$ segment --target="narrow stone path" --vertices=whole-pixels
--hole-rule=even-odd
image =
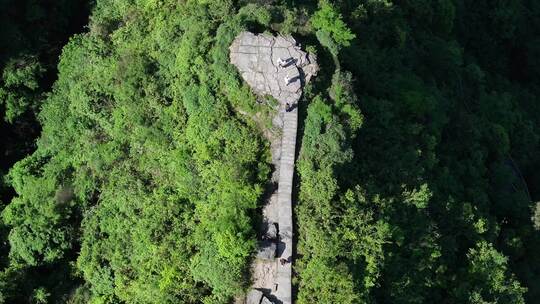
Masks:
[[[279,263],[277,270],[277,284],[276,297],[284,304],[288,304],[292,303],[292,281],[293,241],[293,207],[292,196],[293,180],[295,161],[295,151],[297,131],[298,115],[298,110],[296,106],[293,110],[284,114],[284,119],[280,166],[280,170],[278,188],[278,206],[279,210],[278,215],[279,223],[280,247],[281,257],[289,262],[285,264]]]
[[[292,196],[298,116],[298,102],[302,94],[302,86],[317,74],[318,68],[315,56],[302,50],[292,36],[274,36],[267,34],[256,34],[248,32],[241,32],[230,46],[230,59],[232,64],[236,66],[242,77],[258,96],[263,97],[270,95],[279,102],[279,112],[273,122],[275,127],[282,129],[281,144],[278,137],[270,136],[272,161],[277,170],[273,172],[272,181],[278,183],[277,189],[265,204],[263,211],[265,226],[262,230],[263,236],[259,246],[257,256],[252,265],[252,288],[246,298],[246,304],[292,304],[292,265],[294,260],[293,243],[293,207]],[[291,106],[292,110],[284,111]]]

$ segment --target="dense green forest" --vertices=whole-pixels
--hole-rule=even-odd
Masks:
[[[88,1],[76,0],[54,1],[16,0],[0,0],[1,9],[0,14],[0,132],[2,140],[0,147],[0,209],[4,209],[11,201],[15,193],[12,182],[6,174],[15,163],[30,154],[36,149],[35,140],[39,136],[41,128],[37,118],[40,108],[57,77],[57,65],[61,51],[71,35],[82,31],[87,23],[91,5]],[[44,302],[52,294],[58,299],[83,281],[69,275],[68,259],[51,263],[38,265],[19,264],[8,258],[10,248],[16,248],[15,244],[7,240],[11,230],[8,220],[2,215],[0,221],[0,303],[13,303]],[[25,221],[39,220],[33,217],[35,212],[20,217]],[[42,201],[34,201],[38,206]]]
[[[307,49],[316,53],[321,69],[301,98],[295,205],[297,256],[294,265],[297,303],[536,303],[540,295],[540,212],[535,202],[540,200],[540,107],[540,3],[533,0],[488,1],[442,0],[250,0],[76,0],[0,0],[0,96],[2,147],[0,198],[0,303],[229,303],[247,290],[250,280],[249,266],[254,256],[261,208],[272,169],[269,144],[263,135],[265,126],[251,117],[269,118],[273,109],[256,98],[229,61],[229,45],[240,31],[292,34]]]

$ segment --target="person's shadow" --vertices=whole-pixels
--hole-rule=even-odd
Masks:
[[[277,299],[275,295],[272,294],[272,290],[267,288],[255,288],[258,290],[262,292],[264,296],[265,297],[269,299],[272,303],[276,304],[280,304],[284,303],[282,301]],[[280,286],[276,287],[279,288],[279,287]]]
[[[294,64],[296,64],[297,60],[297,59],[290,57],[284,61],[286,62],[281,66],[284,68],[286,68]]]

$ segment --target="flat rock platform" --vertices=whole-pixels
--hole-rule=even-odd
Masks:
[[[254,34],[250,32],[242,32],[233,42],[230,48],[230,57],[231,63],[237,67],[242,77],[259,96],[269,95],[284,103],[294,104],[300,99],[302,92],[302,87],[303,83],[307,83],[313,75],[315,75],[318,69],[314,56],[302,51],[292,36],[279,36],[275,37],[267,34]],[[286,60],[286,63],[280,65],[279,60]],[[285,81],[288,77],[289,82]]]

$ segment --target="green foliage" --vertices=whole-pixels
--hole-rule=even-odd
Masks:
[[[316,32],[316,36],[320,44],[327,48],[334,57],[337,57],[340,48],[338,44],[332,39],[329,33],[325,31],[320,30]]]
[[[5,118],[8,122],[13,122],[19,116],[29,109],[35,111],[40,105],[34,101],[39,99],[39,85],[38,81],[45,70],[40,63],[35,57],[26,56],[18,59],[12,59],[7,63],[2,75],[3,86],[0,86],[0,103],[4,103],[6,109]]]
[[[83,2],[63,0],[50,3],[4,0],[0,18],[0,69],[0,101],[4,114],[0,128],[8,131],[4,141],[2,173],[9,171],[6,188],[2,185],[1,247],[0,303],[228,303],[249,288],[249,267],[256,245],[256,226],[263,190],[270,173],[268,146],[259,127],[269,123],[273,107],[259,103],[229,61],[229,44],[242,29],[288,33],[318,53],[321,70],[306,89],[300,104],[300,151],[297,166],[299,193],[295,208],[298,242],[295,264],[299,303],[533,303],[540,295],[539,225],[538,186],[540,181],[538,96],[540,75],[538,30],[540,6],[530,1],[500,2],[448,0],[377,1],[306,1],[215,1],[97,0],[86,33],[73,36],[63,48],[56,77],[57,55],[70,34],[82,28],[85,18],[68,10],[71,5],[82,12]],[[37,114],[42,131],[35,147],[33,114]],[[16,191],[13,200],[8,185]]]
[[[310,20],[313,27],[319,32],[317,36],[323,45],[337,52],[337,49],[341,47],[350,45],[350,41],[357,36],[350,30],[342,19],[342,16],[333,4],[330,1],[324,0],[319,1],[319,8],[311,18]]]
[[[65,251],[72,247],[73,229],[70,224],[71,216],[71,208],[74,203],[70,194],[61,199],[56,196],[57,190],[60,186],[54,174],[55,167],[48,166],[44,174],[40,174],[34,170],[40,170],[39,165],[43,160],[36,155],[19,162],[10,173],[11,182],[18,195],[2,212],[2,216],[5,223],[13,227],[9,232],[10,252],[10,257],[13,263],[33,266],[48,262],[53,262],[63,257]],[[27,216],[32,213],[31,217]]]
[[[296,10],[290,10],[286,9],[283,13],[284,20],[281,24],[280,28],[280,32],[284,34],[289,34],[293,33],[297,29],[297,25],[298,13]]]
[[[296,209],[299,225],[299,241],[298,250],[302,257],[298,262],[298,270],[300,277],[298,301],[302,303],[357,303],[371,300],[370,291],[377,286],[383,259],[383,245],[390,235],[389,226],[375,215],[381,202],[378,198],[369,199],[365,197],[365,191],[360,187],[343,191],[339,186],[342,176],[340,168],[348,165],[354,155],[347,144],[362,124],[362,115],[354,105],[356,100],[350,85],[350,74],[334,75],[330,95],[334,102],[332,107],[326,103],[317,95],[309,105],[306,119],[298,169],[301,180],[300,200]]]
[[[538,19],[528,14],[540,8],[522,1],[493,5],[485,1],[418,1],[395,3],[384,1],[337,1],[329,4],[322,1],[310,20],[320,44],[330,50],[337,70],[328,89],[328,82],[318,83],[317,93],[327,89],[334,103],[324,102],[321,97],[306,96],[310,103],[305,120],[299,164],[300,192],[297,213],[299,231],[298,298],[306,302],[337,302],[327,296],[342,293],[330,292],[332,283],[320,279],[338,272],[343,278],[334,278],[346,291],[340,301],[362,303],[430,303],[435,302],[470,303],[513,303],[534,302],[539,295],[538,282],[539,261],[532,253],[540,249],[540,239],[531,222],[531,200],[537,200],[538,168],[538,133],[532,129],[538,124],[537,106],[532,102],[539,94],[534,65],[536,48],[532,42],[538,30],[515,25],[538,24]],[[352,34],[363,39],[348,39],[348,47],[343,48],[332,35],[332,20],[342,20]],[[339,247],[340,241],[352,235],[361,236],[359,244],[371,244],[349,250]],[[362,225],[354,226],[343,218],[348,210]],[[339,234],[343,226],[362,233]],[[359,263],[361,258],[351,259],[357,253],[370,263]],[[322,52],[319,57],[324,69],[327,60]],[[317,277],[312,272],[311,261],[316,261]]]
[[[422,184],[419,188],[418,190],[414,189],[411,191],[404,190],[404,194],[405,198],[404,201],[405,203],[410,204],[416,207],[416,208],[423,209],[427,207],[430,199],[431,198],[433,194],[432,193],[429,189],[427,184]]]
[[[226,3],[199,4],[192,2],[181,4],[149,2],[140,5],[104,0],[98,2],[93,14],[91,32],[73,37],[63,51],[59,66],[59,77],[39,116],[43,129],[36,152],[19,163],[9,174],[17,195],[3,213],[10,227],[11,260],[19,266],[42,265],[75,256],[77,269],[88,285],[73,301],[85,298],[92,303],[200,303],[203,299],[224,303],[247,288],[249,265],[255,246],[252,212],[258,205],[264,183],[269,173],[267,148],[254,124],[233,112],[239,107],[252,107],[256,112],[253,95],[239,81],[236,73],[228,63],[227,48],[246,22],[246,9],[235,16],[222,16],[219,23],[215,13],[228,7]],[[253,15],[261,22],[268,22],[263,9]],[[221,38],[215,41],[211,35],[217,31]],[[80,247],[80,253],[71,250]]]
[[[50,293],[48,293],[46,289],[42,287],[40,287],[35,290],[32,296],[32,303],[40,304],[44,304],[49,302]]]
[[[495,250],[492,245],[485,242],[480,242],[475,247],[470,249],[467,255],[469,263],[468,271],[467,275],[468,277],[464,284],[468,293],[468,299],[463,299],[471,303],[525,303],[522,293],[526,292],[526,288],[521,287],[519,282],[512,276],[508,276],[507,265],[507,258]]]
[[[332,85],[329,90],[329,95],[334,102],[336,107],[343,113],[343,118],[348,126],[349,130],[353,135],[361,128],[364,118],[357,104],[358,100],[356,94],[354,93],[353,86],[352,74],[349,72],[337,71],[332,78]]]
[[[348,273],[347,268],[344,264],[335,264],[327,265],[322,261],[315,257],[303,271],[302,280],[310,282],[304,288],[302,293],[299,296],[298,303],[356,303],[358,300],[358,296],[354,291],[354,284],[352,275]]]
[[[101,194],[100,207],[89,212],[85,217],[83,224],[83,240],[78,261],[78,265],[95,295],[112,299],[117,297],[123,301],[133,303],[169,303],[180,300],[186,303],[194,303],[205,293],[204,289],[196,288],[192,278],[184,275],[189,271],[189,255],[193,249],[187,242],[188,231],[186,227],[193,225],[190,212],[182,209],[190,207],[178,197],[164,193],[152,193],[137,181],[125,175],[119,175],[117,180]]]
[[[258,23],[263,26],[269,26],[272,20],[272,16],[270,11],[268,7],[263,6],[251,3],[242,7],[238,10],[238,14],[240,18],[244,19],[247,21],[254,21]]]
[[[56,76],[56,67],[62,46],[73,33],[82,30],[88,14],[88,2],[84,0],[64,0],[44,2],[30,0],[26,1],[3,0],[0,15],[0,130],[2,136],[0,168],[0,201],[0,210],[2,214],[0,221],[0,303],[30,303],[35,289],[44,291],[36,294],[42,303],[46,298],[49,303],[69,292],[76,280],[69,275],[64,263],[65,250],[71,248],[73,238],[71,221],[75,218],[63,207],[71,203],[67,199],[59,203],[54,200],[55,193],[61,188],[70,188],[59,185],[53,169],[45,169],[46,173],[42,175],[38,172],[26,173],[23,165],[14,170],[20,179],[26,179],[12,188],[4,175],[16,162],[32,153],[36,149],[35,140],[39,135],[40,127],[36,117]],[[25,198],[14,200],[7,209],[3,210],[17,192],[23,194]],[[28,264],[37,265],[22,267],[18,264]],[[11,262],[8,255],[11,246]]]

